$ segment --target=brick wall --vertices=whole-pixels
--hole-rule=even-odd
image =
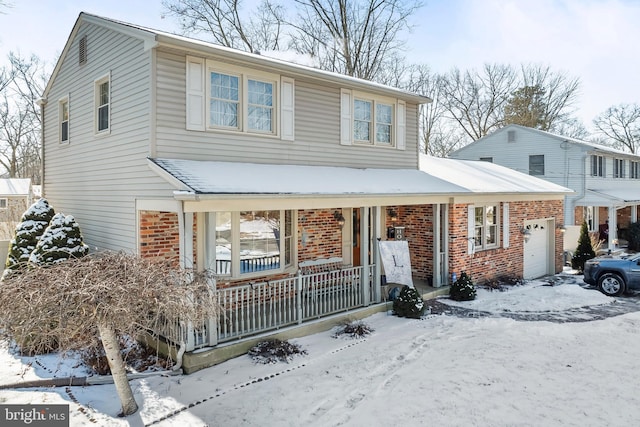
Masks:
[[[450,235],[449,268],[450,272],[455,272],[459,275],[461,271],[466,271],[477,284],[492,280],[501,276],[522,277],[524,264],[524,238],[519,229],[526,220],[532,220],[542,218],[555,218],[556,224],[562,224],[563,201],[558,200],[554,201],[516,202],[509,202],[509,248],[502,248],[502,237],[504,232],[501,217],[500,238],[500,248],[481,251],[479,250],[473,255],[468,254],[468,245],[467,241],[468,227],[467,217],[468,213],[467,204],[450,206],[449,214],[450,226]],[[561,231],[556,228],[554,232],[555,241],[554,268],[555,273],[562,271],[563,261],[563,240]],[[499,210],[502,214],[502,204]]]
[[[140,211],[140,255],[143,257],[159,257],[170,260],[179,266],[179,226],[177,213],[171,212],[145,211]]]
[[[383,231],[386,237],[386,227],[402,226],[405,227],[405,238],[408,242],[413,276],[417,279],[425,280],[429,277],[433,277],[433,247],[434,243],[433,214],[433,205],[416,205],[412,206],[390,206],[385,209],[393,209],[397,214],[397,222],[392,222],[388,214],[386,217],[385,228]]]
[[[298,210],[298,237],[297,241],[298,249],[298,261],[314,260],[319,258],[342,257],[342,230],[339,226],[334,217],[335,209],[319,209],[315,210]],[[346,222],[351,219],[345,217]]]

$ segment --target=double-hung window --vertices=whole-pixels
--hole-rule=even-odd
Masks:
[[[630,178],[633,179],[640,179],[640,162],[634,161],[630,161]]]
[[[498,247],[499,243],[499,206],[490,204],[480,206],[476,205],[474,208],[474,237],[475,250],[484,250]]]
[[[591,176],[596,177],[605,177],[605,165],[603,156],[595,155],[591,155]]]
[[[59,102],[59,108],[58,112],[59,116],[59,143],[69,143],[69,97],[64,97]]]
[[[371,100],[355,98],[353,109],[354,113],[353,118],[353,136],[356,143],[387,146],[393,146],[393,123],[394,119],[393,114],[394,108],[393,104],[383,102],[375,100]]]
[[[217,275],[237,277],[248,275],[258,275],[267,272],[279,272],[292,265],[294,256],[294,216],[293,211],[277,210],[264,211],[215,212],[215,271]]]
[[[625,160],[623,159],[614,159],[614,170],[613,172],[614,178],[625,178]]]
[[[529,174],[536,176],[541,176],[545,174],[545,168],[544,155],[529,155]]]
[[[96,133],[104,133],[109,132],[110,126],[110,107],[111,103],[110,80],[110,75],[107,75],[95,81],[94,95],[95,101],[95,126]]]
[[[6,198],[0,198],[0,209],[3,210],[7,209],[8,207],[8,199]]]
[[[208,127],[214,129],[222,129],[253,133],[268,134],[276,134],[277,76],[271,75],[258,76],[248,75],[239,70],[231,69],[230,70],[209,68],[208,93]]]

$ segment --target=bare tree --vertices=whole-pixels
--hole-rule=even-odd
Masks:
[[[241,14],[241,0],[164,0],[163,4],[170,14],[178,18],[184,31],[210,34],[216,43],[252,52],[264,50],[280,50],[291,49],[298,53],[313,57],[320,68],[374,81],[394,53],[402,50],[403,42],[400,37],[403,31],[410,29],[408,18],[423,5],[417,0],[296,0],[297,8],[287,15],[285,6],[269,0],[263,0],[254,13]]]
[[[3,280],[0,295],[0,331],[25,347],[31,342],[57,341],[60,351],[94,345],[98,338],[102,341],[122,406],[122,415],[129,415],[137,411],[137,405],[126,376],[125,364],[119,351],[119,337],[126,335],[134,337],[149,330],[155,330],[166,319],[201,324],[219,311],[207,276],[173,269],[167,262],[156,261],[122,253],[106,252],[67,261],[45,268],[33,267]],[[51,340],[42,339],[42,335],[51,337]],[[34,336],[39,336],[39,340],[29,340]]]
[[[474,70],[462,71],[456,68],[443,76],[442,81],[441,92],[448,117],[457,123],[471,141],[479,139],[494,130],[502,126],[504,117],[504,108],[514,88],[517,77],[512,67],[497,64],[493,65],[485,64],[481,71]]]
[[[546,131],[554,131],[563,123],[571,120],[571,115],[574,111],[574,107],[580,92],[580,79],[572,78],[561,72],[554,71],[548,66],[530,64],[521,66],[521,81],[520,86],[521,90],[530,88],[533,111],[538,117],[534,119],[536,126],[531,126]]]
[[[271,3],[267,0],[262,1],[254,13],[247,16],[242,14],[242,0],[163,0],[162,4],[170,15],[177,17],[184,32],[188,34],[204,34],[212,37],[214,42],[221,45],[250,52],[258,52],[262,50],[278,50],[280,46],[280,40],[282,36],[282,27],[284,20],[282,7]]]
[[[301,40],[303,43],[293,43],[299,53],[317,56],[322,69],[333,71],[368,80],[376,80],[384,66],[389,55],[402,50],[403,41],[400,37],[403,31],[411,29],[407,20],[423,5],[420,1],[406,0],[296,0],[299,6],[297,21],[290,23],[296,30],[293,41]],[[305,51],[305,46],[313,47]]]
[[[605,142],[614,147],[620,149],[633,153],[637,153],[640,146],[640,105],[636,104],[618,104],[620,105],[610,107],[594,119],[593,123],[600,134],[605,137]]]
[[[0,88],[0,164],[6,169],[6,173],[11,177],[31,178],[35,183],[40,183],[41,145],[41,118],[40,109],[36,102],[43,90],[47,78],[44,65],[35,54],[28,58],[23,58],[11,52],[9,56],[9,71],[5,71],[5,76],[9,76],[4,86]]]

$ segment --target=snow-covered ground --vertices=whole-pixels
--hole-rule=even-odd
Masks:
[[[48,389],[0,390],[0,403],[67,403],[71,407],[71,426],[97,425],[220,426],[392,426],[626,426],[637,425],[640,415],[639,383],[640,316],[638,312],[595,321],[568,323],[554,323],[543,321],[518,321],[501,317],[462,318],[445,315],[431,315],[419,320],[398,318],[387,313],[379,313],[364,320],[376,330],[364,339],[336,339],[328,332],[293,340],[309,353],[288,363],[257,365],[246,355],[188,376],[163,376],[131,381],[141,410],[127,419],[118,419],[119,404],[113,385]],[[550,312],[586,306],[615,304],[615,300],[596,291],[578,286],[574,277],[555,286],[544,286],[544,282],[534,281],[505,292],[479,291],[476,301],[455,304],[490,312]],[[51,377],[54,370],[60,376],[75,372],[72,361],[61,361],[55,356],[23,358],[10,354],[4,346],[0,353],[0,381],[5,384],[22,380]]]

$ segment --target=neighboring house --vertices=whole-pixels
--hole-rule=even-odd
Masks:
[[[85,241],[94,248],[133,251],[143,256],[161,256],[187,268],[212,271],[224,314],[187,337],[187,350],[234,340],[343,311],[353,310],[384,300],[378,240],[405,239],[409,242],[413,277],[440,286],[449,284],[451,273],[465,270],[477,281],[493,280],[498,276],[536,277],[562,269],[559,225],[565,188],[491,164],[419,157],[418,110],[429,98],[386,86],[82,13],[78,18],[43,95],[44,139],[44,196],[60,211],[72,213],[82,228]]]
[[[0,223],[12,223],[19,222],[22,215],[31,204],[33,197],[31,179],[13,178],[7,179],[0,179]]]
[[[590,231],[599,232],[600,238],[605,240],[605,246],[612,250],[618,248],[619,238],[624,238],[629,224],[637,221],[640,202],[640,156],[628,153],[605,146],[516,125],[509,125],[450,154],[449,158],[489,161],[551,182],[572,189],[575,193],[567,195],[565,200],[563,226],[579,226],[586,220]]]

